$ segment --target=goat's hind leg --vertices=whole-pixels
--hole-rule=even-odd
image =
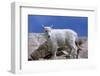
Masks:
[[[75,45],[75,41],[71,41],[70,44],[71,51],[70,54],[70,58],[77,58],[77,46]]]
[[[76,47],[72,47],[71,54],[73,57],[73,58],[77,58],[77,51]]]

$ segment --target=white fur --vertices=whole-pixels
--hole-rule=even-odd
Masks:
[[[58,49],[60,46],[67,45],[70,47],[71,51],[71,57],[74,58],[76,57],[77,53],[77,48],[75,42],[77,38],[78,37],[76,32],[70,29],[53,29],[50,27],[44,27],[45,32],[46,30],[46,35],[49,43],[51,47],[50,46],[51,51],[50,49],[51,52],[52,50],[53,58],[56,58],[57,47]]]

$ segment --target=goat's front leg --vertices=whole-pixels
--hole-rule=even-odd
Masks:
[[[56,53],[57,53],[57,49],[56,48],[52,50],[52,59],[56,59],[57,58]]]

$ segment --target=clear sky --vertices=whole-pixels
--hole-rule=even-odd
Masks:
[[[53,28],[60,29],[71,29],[77,32],[79,36],[83,36],[87,37],[88,35],[88,17],[80,17],[76,16],[78,17],[74,16],[54,16],[40,15],[28,15],[28,32],[31,33],[31,32],[35,33],[39,33],[43,32],[43,28],[42,25],[49,26],[53,25]]]

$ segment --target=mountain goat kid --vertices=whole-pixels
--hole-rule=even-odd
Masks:
[[[71,52],[70,53],[70,58],[76,58],[77,54],[77,47],[75,43],[78,37],[77,33],[71,29],[53,29],[53,28],[49,26],[45,26],[44,28],[43,26],[45,33],[45,35],[47,39],[49,46],[49,51],[51,51],[53,56],[52,55],[52,59],[56,59],[56,55],[57,51],[58,48],[64,46],[65,45],[69,46]]]

